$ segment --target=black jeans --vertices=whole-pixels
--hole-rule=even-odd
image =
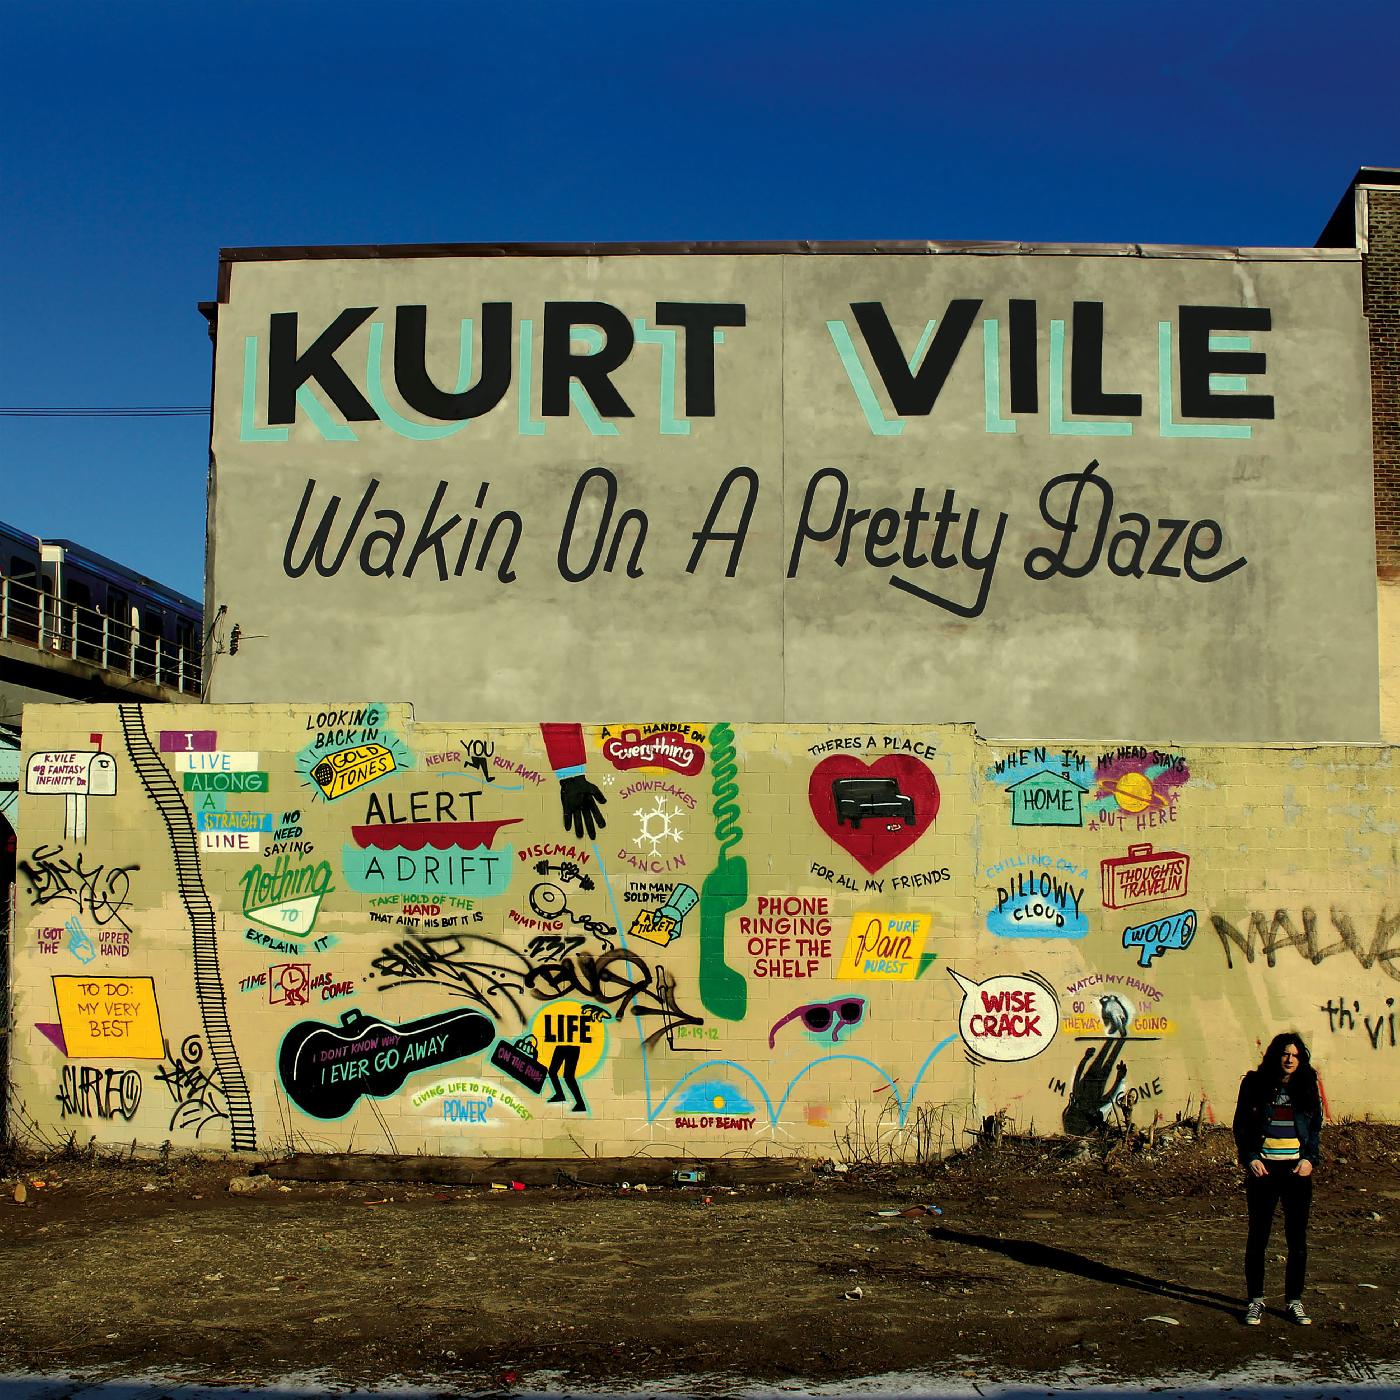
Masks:
[[[1293,1172],[1294,1163],[1266,1165],[1266,1175],[1258,1178],[1251,1173],[1245,1177],[1249,1224],[1245,1255],[1246,1295],[1251,1298],[1263,1297],[1266,1253],[1277,1205],[1282,1201],[1287,1255],[1285,1274],[1285,1300],[1300,1299],[1304,1290],[1307,1256],[1307,1230],[1313,1187],[1312,1176],[1300,1177]]]

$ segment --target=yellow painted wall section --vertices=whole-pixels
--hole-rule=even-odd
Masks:
[[[458,1155],[909,1154],[958,1146],[965,1124],[1002,1111],[1019,1127],[1074,1135],[1188,1113],[1229,1120],[1240,1077],[1276,1031],[1296,1030],[1313,1048],[1331,1115],[1400,1116],[1400,898],[1396,748],[986,743],[968,726],[753,725],[632,719],[604,726],[416,724],[407,705],[30,707],[26,712],[12,981],[14,1127],[36,1143],[79,1138],[224,1151],[349,1150]]]
[[[1380,733],[1383,741],[1392,744],[1400,742],[1400,580],[1380,580],[1377,587],[1378,605],[1380,675]]]

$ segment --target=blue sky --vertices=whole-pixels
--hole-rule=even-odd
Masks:
[[[1392,0],[1233,4],[888,2],[875,6],[774,0],[682,6],[617,0],[406,0],[395,6],[366,3],[16,0],[5,15],[4,259],[0,259],[0,407],[194,405],[208,403],[211,348],[195,303],[213,298],[220,246],[488,241],[906,238],[1310,246],[1359,164],[1400,165],[1400,106],[1393,87],[1400,9]],[[208,423],[198,418],[0,419],[0,517],[38,534],[72,537],[196,596],[201,593]]]

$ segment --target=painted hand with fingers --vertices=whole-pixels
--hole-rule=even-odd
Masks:
[[[1064,1131],[1074,1135],[1084,1135],[1104,1125],[1106,1113],[1127,1076],[1127,1065],[1117,1062],[1127,1040],[1115,1037],[1105,1040],[1097,1052],[1091,1046],[1084,1054],[1076,1071],[1068,1102],[1062,1117]],[[1116,1063],[1116,1072],[1110,1086],[1109,1077]]]
[[[564,827],[577,838],[582,838],[585,828],[589,840],[595,839],[597,830],[607,825],[599,807],[607,801],[601,791],[581,773],[560,780],[560,794]]]

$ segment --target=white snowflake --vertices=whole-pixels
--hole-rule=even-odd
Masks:
[[[633,812],[640,822],[639,835],[632,840],[639,848],[649,842],[651,856],[657,855],[662,842],[668,840],[680,845],[682,834],[675,824],[675,819],[681,815],[680,807],[668,808],[663,796],[658,795],[655,800],[655,807],[648,809],[637,809]]]

